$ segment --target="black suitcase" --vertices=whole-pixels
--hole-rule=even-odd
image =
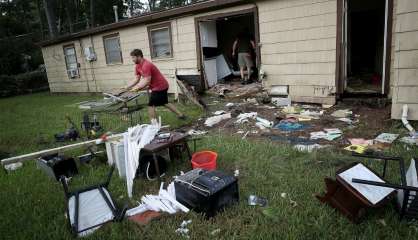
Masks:
[[[56,180],[59,181],[60,177],[62,176],[71,177],[79,173],[74,158],[69,157],[61,156],[57,154],[51,154],[53,155],[44,156],[42,157],[37,160],[37,164],[38,168],[42,169],[47,175]]]
[[[176,200],[194,211],[204,213],[208,217],[212,217],[216,215],[216,213],[233,204],[238,203],[239,199],[238,183],[237,180],[234,176],[228,175],[220,171],[210,171],[199,169],[194,169],[175,179],[174,182],[175,184]]]

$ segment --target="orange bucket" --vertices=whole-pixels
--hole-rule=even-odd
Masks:
[[[193,169],[197,168],[201,168],[207,170],[216,170],[217,154],[216,152],[208,151],[200,151],[202,152],[197,152],[192,155],[192,161],[191,159],[192,167]]]

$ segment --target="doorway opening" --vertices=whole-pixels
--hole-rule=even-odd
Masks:
[[[344,93],[347,95],[381,95],[386,94],[385,85],[389,79],[386,72],[388,29],[388,0],[370,0],[366,1],[360,0],[344,0],[343,33],[343,45],[342,64],[344,87]]]
[[[215,15],[197,19],[197,25],[199,29],[198,54],[200,61],[200,67],[203,71],[203,79],[205,79],[205,85],[209,88],[219,83],[223,83],[227,81],[241,80],[241,76],[238,58],[239,58],[238,47],[233,55],[234,42],[237,41],[237,44],[241,44],[245,41],[239,41],[245,36],[249,41],[245,42],[250,46],[240,47],[244,48],[248,47],[248,54],[247,58],[250,62],[250,68],[245,67],[244,72],[245,79],[248,77],[248,70],[251,78],[246,82],[256,81],[258,74],[258,49],[256,44],[258,41],[258,29],[256,25],[256,18],[254,10],[250,9],[243,12]]]

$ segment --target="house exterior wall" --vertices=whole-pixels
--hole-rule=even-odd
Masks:
[[[254,8],[254,4],[239,5],[241,6],[227,8],[202,14],[191,15],[173,19],[165,22],[171,22],[171,29],[173,49],[173,57],[165,59],[151,59],[150,52],[147,27],[154,24],[142,25],[136,25],[104,33],[78,39],[71,41],[45,47],[42,48],[50,88],[52,92],[101,92],[120,87],[126,86],[128,82],[134,79],[134,65],[131,61],[129,53],[134,48],[143,49],[144,57],[153,61],[170,82],[169,93],[175,93],[177,90],[175,83],[175,70],[179,68],[184,69],[198,69],[197,62],[195,23],[195,18],[207,15],[237,11],[245,9]],[[119,33],[120,42],[123,60],[122,64],[107,65],[106,62],[103,41],[103,36],[116,33]],[[72,79],[67,76],[63,47],[69,44],[74,44],[76,50],[78,63],[80,64],[79,72],[81,77]],[[90,63],[85,60],[83,49],[86,47],[94,47],[98,60]]]
[[[279,1],[261,1],[257,3],[259,11],[261,54],[262,65],[267,77],[265,83],[268,88],[275,85],[288,85],[290,95],[293,101],[324,103],[331,104],[335,103],[336,40],[337,0],[281,0]]]
[[[414,0],[397,0],[395,9],[394,30],[394,41],[393,82],[392,86],[393,90],[392,99],[392,118],[397,119],[401,119],[402,106],[407,103],[409,108],[408,115],[408,119],[413,120],[418,120],[418,1]]]
[[[292,101],[334,104],[335,100],[336,82],[336,66],[337,0],[260,0],[255,3],[258,8],[261,60],[262,67],[266,74],[265,87],[269,88],[275,85],[288,85]],[[150,52],[147,25],[133,25],[133,26],[57,44],[42,48],[50,86],[51,92],[99,92],[126,85],[130,80],[134,79],[134,66],[130,59],[129,52],[134,48],[142,48],[146,58],[150,58]],[[394,0],[393,17],[389,97],[392,97],[392,118],[400,118],[402,105],[408,103],[410,110],[409,115],[410,119],[418,119],[418,0]],[[208,15],[231,12],[253,8],[255,4],[245,4],[237,6],[209,12],[170,19],[173,49],[173,57],[169,59],[152,60],[170,81],[170,93],[176,92],[174,81],[175,68],[198,69],[196,46],[195,18]],[[123,59],[123,64],[106,65],[103,44],[103,36],[114,33],[119,33]],[[80,78],[68,79],[62,46],[74,44],[79,64]],[[85,61],[83,48],[94,46],[98,61],[91,63]]]

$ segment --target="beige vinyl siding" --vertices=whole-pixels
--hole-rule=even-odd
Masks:
[[[278,1],[261,1],[257,3],[259,11],[261,54],[261,63],[267,77],[264,85],[268,88],[274,85],[289,85],[289,92],[293,101],[324,103],[335,104],[335,96],[336,38],[337,0],[282,0]]]
[[[153,24],[146,25],[137,25],[95,35],[67,42],[45,47],[42,50],[45,61],[51,92],[101,92],[127,85],[129,81],[134,80],[134,64],[131,62],[130,51],[135,48],[143,49],[144,58],[151,59],[148,37],[147,27]],[[184,69],[198,69],[196,47],[195,18],[206,15],[229,12],[252,8],[255,4],[247,4],[239,6],[228,8],[196,15],[191,15],[165,21],[171,24],[173,51],[173,58],[158,59],[152,60],[169,81],[170,85],[169,93],[176,93],[175,82],[175,70],[179,68]],[[106,64],[103,42],[103,36],[119,33],[123,62],[122,64]],[[69,79],[66,72],[62,46],[74,43],[77,54],[77,59],[80,64],[80,78],[73,79]],[[85,60],[83,48],[93,46],[98,60],[91,63]]]
[[[393,66],[394,72],[392,106],[392,118],[398,119],[401,118],[402,105],[407,103],[409,107],[408,118],[412,120],[418,120],[418,1],[414,0],[398,0],[395,11],[396,15],[396,19],[394,23],[394,59]]]

